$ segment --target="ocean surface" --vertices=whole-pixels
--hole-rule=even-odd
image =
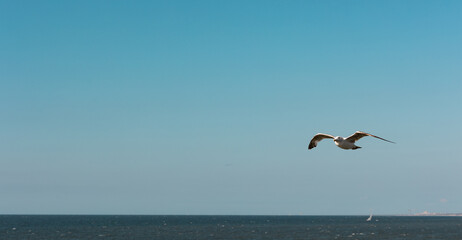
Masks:
[[[399,216],[381,216],[373,217],[372,221],[366,221],[368,216],[175,216],[171,215],[165,216],[152,216],[104,215],[100,216],[96,215],[0,215],[0,239],[121,239],[163,239],[167,240],[200,239],[282,239],[286,240],[309,239],[462,239],[462,217],[421,217]]]

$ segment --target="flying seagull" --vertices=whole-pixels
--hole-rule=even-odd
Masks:
[[[312,148],[316,147],[318,142],[326,138],[330,138],[333,139],[335,144],[339,147],[343,149],[350,149],[354,150],[360,148],[362,147],[360,147],[355,145],[355,142],[362,138],[362,137],[369,136],[374,137],[391,143],[395,143],[393,142],[385,139],[371,134],[359,131],[356,131],[354,134],[346,138],[341,137],[339,136],[335,137],[331,135],[320,133],[316,134],[312,139],[309,144],[308,149],[312,149]]]

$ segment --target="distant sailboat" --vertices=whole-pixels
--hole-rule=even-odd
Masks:
[[[372,219],[372,213],[371,211],[369,218],[366,219],[366,221],[371,221]]]

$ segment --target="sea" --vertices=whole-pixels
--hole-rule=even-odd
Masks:
[[[365,220],[370,216],[233,216],[141,215],[6,215],[0,215],[0,239],[116,239],[158,239],[165,240],[232,239],[242,239],[257,240],[261,239],[288,240],[311,239],[418,239],[462,239],[462,217],[412,216],[374,216],[370,222]]]

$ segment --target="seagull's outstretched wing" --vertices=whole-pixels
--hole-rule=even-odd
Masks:
[[[331,138],[333,139],[334,137],[330,135],[321,133],[319,133],[315,135],[312,139],[309,144],[308,149],[312,149],[312,148],[316,147],[318,142],[326,138]]]
[[[390,141],[380,137],[367,133],[359,131],[357,131],[352,135],[346,138],[345,140],[355,143],[353,142],[357,141],[363,137],[368,136],[374,137],[391,143],[396,143],[391,141]]]

